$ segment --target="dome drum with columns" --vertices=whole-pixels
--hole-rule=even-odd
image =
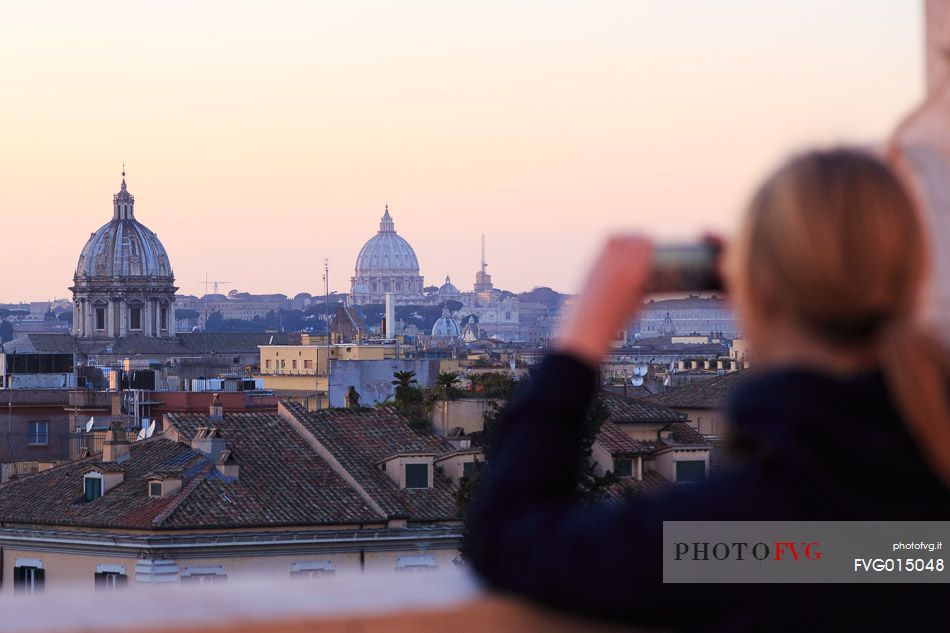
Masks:
[[[120,191],[113,198],[113,219],[91,235],[80,255],[72,288],[74,309],[73,335],[85,338],[112,338],[138,334],[155,337],[175,336],[174,277],[167,253],[156,235],[134,218],[134,197],[127,191],[124,170]]]
[[[378,233],[366,242],[358,254],[355,269],[355,274],[351,279],[351,299],[356,304],[377,304],[384,303],[386,293],[394,293],[396,301],[403,304],[423,301],[423,279],[415,252],[409,243],[402,237],[397,234],[387,206],[381,219]]]

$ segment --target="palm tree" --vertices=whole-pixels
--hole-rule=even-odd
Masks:
[[[410,371],[397,371],[393,373],[394,379],[391,384],[395,385],[397,388],[402,387],[406,388],[417,383],[415,371],[408,370]]]
[[[416,389],[417,382],[415,371],[397,371],[393,373],[394,379],[390,382],[395,386],[395,392],[394,396],[398,406],[402,407],[415,398],[412,398]]]
[[[456,385],[461,381],[458,372],[440,372],[436,379],[436,384],[439,386],[444,398],[448,398],[456,391]]]

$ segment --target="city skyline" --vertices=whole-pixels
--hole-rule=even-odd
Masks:
[[[218,3],[152,6],[107,2],[78,10],[67,3],[48,2],[2,9],[0,52],[13,61],[0,117],[6,127],[0,191],[8,262],[28,262],[0,282],[0,301],[45,300],[68,296],[78,253],[89,234],[107,221],[124,159],[139,218],[166,244],[182,294],[201,294],[206,273],[246,292],[321,293],[322,259],[331,259],[331,289],[346,293],[359,247],[374,233],[385,203],[418,254],[426,285],[440,285],[447,274],[458,287],[469,288],[479,267],[481,233],[488,235],[488,265],[497,287],[519,292],[543,285],[574,293],[597,244],[610,229],[640,230],[668,239],[731,229],[753,183],[781,156],[812,143],[879,143],[920,99],[923,89],[921,14],[918,3],[804,3],[768,10],[743,1],[713,8],[696,2],[689,11],[649,2],[575,6],[565,3],[491,3],[478,7],[446,7],[428,1],[395,6],[370,1],[344,7],[286,3],[279,9]]]

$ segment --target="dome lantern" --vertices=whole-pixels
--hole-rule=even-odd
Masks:
[[[126,173],[123,165],[122,178],[119,192],[113,196],[114,213],[113,220],[134,220],[134,197],[128,192],[125,179]]]

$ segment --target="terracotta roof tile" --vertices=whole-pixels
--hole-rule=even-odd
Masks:
[[[674,411],[667,407],[650,400],[632,398],[601,390],[601,398],[609,413],[609,420],[617,424],[656,423],[666,423],[682,421],[686,419],[684,414]]]
[[[0,520],[18,522],[135,529],[162,529],[322,525],[385,521],[384,517],[368,507],[360,496],[316,454],[287,422],[275,414],[237,412],[216,423],[241,471],[237,481],[224,479],[204,454],[162,436],[131,444],[131,458],[120,464],[125,481],[90,503],[83,500],[83,471],[99,465],[99,456],[67,464],[0,487]],[[180,470],[184,485],[180,491],[166,498],[148,497],[146,483],[150,474]],[[193,429],[207,424],[207,417],[171,415],[167,416],[170,423]]]
[[[679,386],[670,388],[648,399],[651,402],[675,409],[717,409],[722,407],[729,396],[738,385],[745,379],[747,372],[740,371],[725,374]]]
[[[459,518],[454,496],[454,485],[447,479],[435,476],[433,489],[401,489],[376,464],[394,455],[407,452],[443,454],[455,451],[453,446],[427,429],[414,429],[408,420],[391,407],[308,411],[301,405],[287,401],[282,404],[294,418],[323,445],[356,480],[390,517],[404,517],[414,521],[448,520]]]

